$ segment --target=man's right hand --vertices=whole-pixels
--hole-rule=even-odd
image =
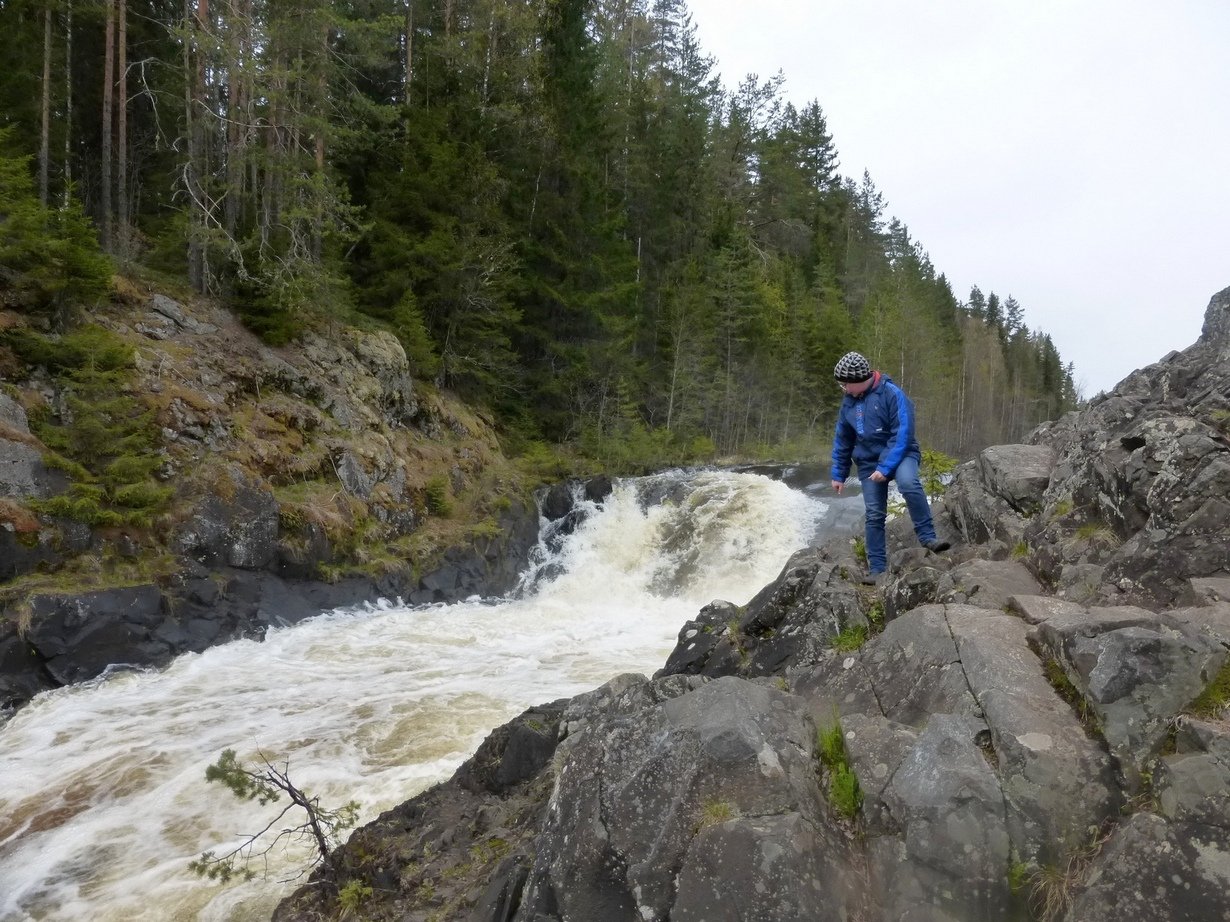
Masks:
[[[844,481],[832,480],[831,483],[832,488],[835,492],[839,494],[842,492],[844,485]]]

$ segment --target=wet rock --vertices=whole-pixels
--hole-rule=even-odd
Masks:
[[[0,621],[0,717],[5,711],[23,704],[38,693],[54,687],[58,684],[47,672],[43,659],[25,638],[20,635],[17,623],[10,621]]]
[[[762,676],[779,674],[787,668],[814,663],[830,645],[834,636],[848,628],[869,628],[860,594],[847,577],[856,569],[853,561],[828,548],[804,548],[791,556],[776,579],[741,607],[719,600],[704,608],[697,620],[688,622],[681,631],[678,644],[658,676],[684,672],[688,674]]]
[[[253,569],[265,568],[275,560],[279,530],[279,507],[271,491],[235,467],[229,467],[223,475],[222,487],[198,503],[190,519],[178,527],[174,540],[175,551],[207,566],[228,566]]]
[[[32,617],[27,640],[57,684],[71,684],[97,677],[109,668],[163,665],[171,655],[170,646],[154,637],[155,628],[163,621],[162,596],[157,587],[148,585],[129,589],[108,590],[76,596],[37,595],[31,598]]]
[[[526,710],[517,718],[499,727],[486,738],[474,755],[454,775],[455,782],[464,789],[476,792],[483,791],[495,794],[502,794],[537,775],[550,761],[556,748],[564,702],[560,701]]]

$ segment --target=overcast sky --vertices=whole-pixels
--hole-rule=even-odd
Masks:
[[[818,99],[840,155],[842,174],[859,179],[866,168],[887,203],[886,216],[902,220],[964,302],[972,286],[1019,300],[1029,327],[1050,334],[1064,362],[1074,362],[1076,383],[1087,398],[1198,338],[1210,296],[1230,285],[1230,0],[929,0],[687,0],[702,48],[715,59],[724,84],[733,87],[744,75],[785,73],[785,96],[797,105]]]

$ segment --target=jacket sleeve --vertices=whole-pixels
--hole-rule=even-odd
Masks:
[[[896,469],[906,455],[914,436],[914,416],[912,404],[902,389],[888,381],[886,388],[886,399],[884,409],[891,435],[886,451],[877,466],[877,470],[886,477],[892,477]]]
[[[839,410],[833,441],[831,464],[831,481],[845,481],[850,471],[853,447],[856,434],[852,426],[845,420],[844,413]]]

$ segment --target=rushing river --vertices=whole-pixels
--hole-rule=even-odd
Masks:
[[[790,553],[808,544],[825,524],[825,504],[774,481],[747,473],[675,473],[617,483],[614,494],[551,554],[543,553],[538,570],[556,575],[515,599],[412,607],[382,600],[271,632],[263,642],[240,641],[181,658],[161,672],[127,672],[39,696],[0,729],[0,922],[153,922],[268,919],[277,901],[300,882],[285,882],[304,855],[274,852],[268,879],[224,886],[197,878],[186,866],[205,850],[227,851],[276,815],[203,780],[205,768],[229,747],[247,762],[263,754],[276,764],[288,761],[291,780],[330,807],[354,798],[362,804],[361,823],[449,776],[492,729],[533,704],[581,693],[624,671],[650,674],[664,663],[682,623],[715,597],[743,604],[778,573]]]

